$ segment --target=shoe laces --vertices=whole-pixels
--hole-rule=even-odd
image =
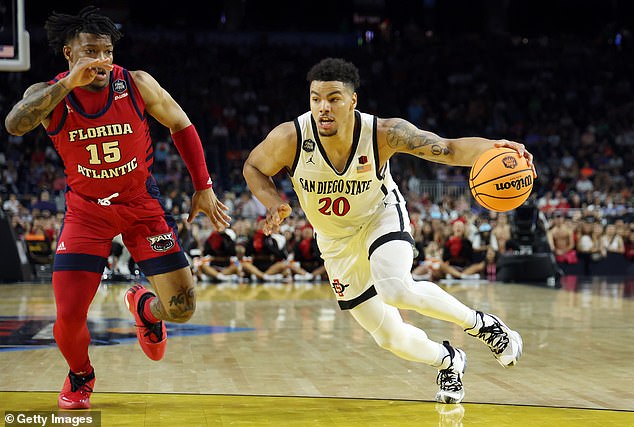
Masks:
[[[453,368],[453,362],[449,367],[445,369],[439,370],[436,382],[442,390],[456,392],[460,391],[462,388],[462,383],[460,378],[460,374]]]
[[[93,389],[87,385],[88,382],[95,378],[94,371],[89,374],[85,376],[80,376],[69,371],[69,378],[71,386],[71,392],[81,391],[85,392],[92,393]]]
[[[442,390],[454,392],[459,392],[462,388],[462,384],[460,374],[455,368],[454,363],[454,357],[460,357],[459,353],[453,348],[450,345],[448,341],[443,341],[443,345],[447,349],[450,362],[447,368],[439,370],[436,381]]]
[[[493,317],[493,322],[490,326],[481,326],[476,336],[476,337],[487,344],[495,354],[500,354],[507,348],[509,341],[508,335],[503,331],[500,323]]]
[[[141,327],[144,327],[148,330],[144,334],[145,337],[147,337],[154,342],[157,343],[161,342],[163,338],[162,333],[162,321],[153,324],[152,323],[148,323]]]

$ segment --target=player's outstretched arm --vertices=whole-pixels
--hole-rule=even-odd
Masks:
[[[255,197],[262,202],[267,209],[267,215],[264,228],[266,234],[277,232],[282,221],[291,214],[291,207],[279,194],[272,178],[284,169],[290,170],[295,156],[297,135],[294,124],[289,121],[274,128],[261,143],[252,150],[243,167],[243,175],[250,190]]]
[[[379,121],[379,141],[384,141],[386,149],[386,159],[398,152],[410,154],[431,161],[456,166],[472,166],[476,159],[485,151],[494,147],[508,147],[517,151],[522,156],[526,158],[533,171],[533,175],[536,177],[532,154],[526,150],[524,144],[506,140],[494,140],[478,137],[465,137],[452,139],[444,138],[432,132],[421,130],[404,119],[395,118],[391,119],[383,119]]]

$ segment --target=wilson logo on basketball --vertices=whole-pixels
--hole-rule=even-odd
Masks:
[[[495,183],[495,189],[498,191],[507,190],[514,187],[515,190],[519,190],[523,188],[530,188],[533,182],[532,180],[532,176],[528,175],[525,177],[508,181],[501,183]]]
[[[165,252],[174,247],[175,245],[174,239],[172,233],[166,233],[159,235],[155,236],[151,236],[146,239],[150,242],[151,249],[157,252]]]
[[[517,167],[517,160],[512,156],[507,156],[502,159],[502,162],[506,168],[513,169]]]

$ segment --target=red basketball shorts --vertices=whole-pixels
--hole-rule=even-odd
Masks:
[[[143,192],[132,200],[120,202],[114,197],[104,204],[83,197],[70,190],[66,192],[66,212],[57,245],[53,271],[89,271],[101,274],[107,264],[107,259],[111,251],[112,239],[120,233],[124,243],[133,258],[146,276],[165,273],[189,266],[178,239],[176,224],[172,216],[165,211],[157,191],[153,191],[153,195]]]

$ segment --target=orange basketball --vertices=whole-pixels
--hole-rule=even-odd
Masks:
[[[489,210],[499,212],[505,212],[515,209],[524,203],[530,195],[533,185],[533,175],[526,159],[520,156],[518,152],[512,149],[504,147],[495,148],[486,151],[476,160],[471,169],[469,179],[469,186],[475,200],[483,207]]]

